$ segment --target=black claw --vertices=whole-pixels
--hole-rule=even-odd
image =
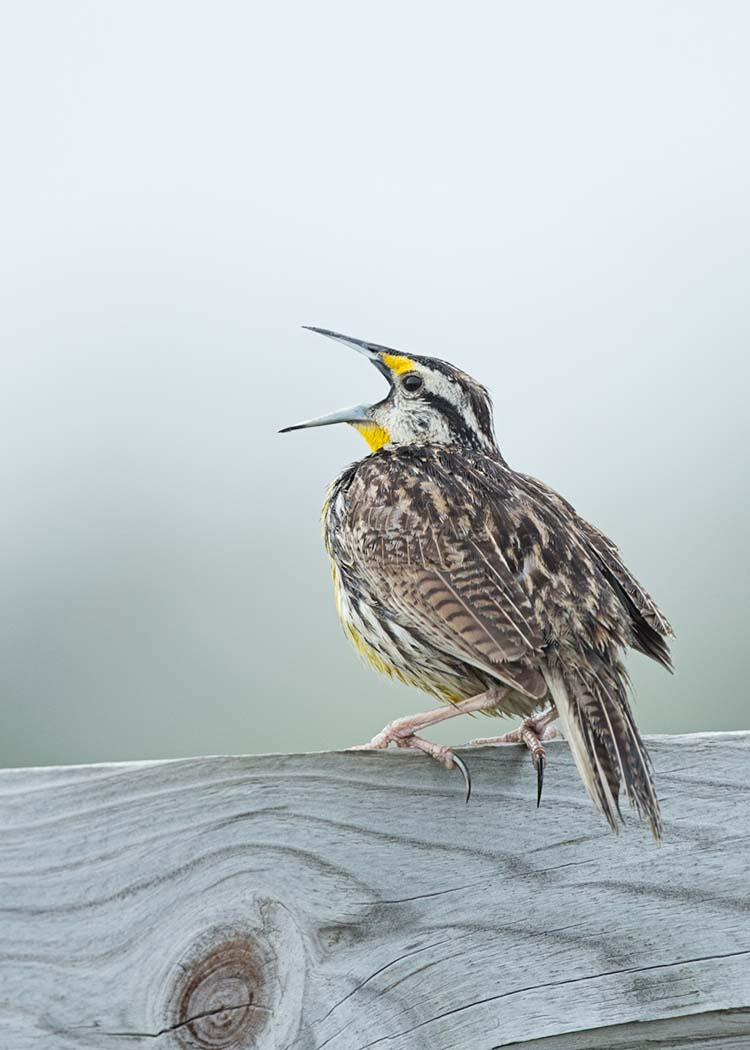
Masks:
[[[545,757],[542,753],[535,757],[535,762],[537,769],[537,808],[539,808],[541,802],[543,786],[545,762]]]
[[[470,797],[471,797],[472,785],[471,775],[467,766],[464,761],[454,754],[453,755],[453,761],[460,771],[463,777],[466,788],[466,803],[468,804]]]

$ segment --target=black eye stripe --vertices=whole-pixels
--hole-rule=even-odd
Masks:
[[[480,448],[487,444],[495,446],[492,406],[487,390],[479,383],[447,362],[436,358],[422,357],[413,354],[409,356],[416,365],[425,369],[427,374],[427,385],[423,384],[423,388],[410,390],[405,380],[411,380],[419,374],[413,372],[407,373],[400,377],[402,388],[405,392],[415,395],[414,401],[422,406],[426,402],[436,409],[444,418],[453,434],[470,447]],[[430,372],[446,378],[451,386],[450,397],[465,398],[466,407],[472,410],[474,418],[470,425],[465,413],[466,409],[458,407],[446,397],[432,392],[430,388]]]
[[[494,442],[492,415],[492,409],[488,394],[484,387],[465,376],[461,380],[453,367],[444,362],[431,359],[429,366],[435,371],[442,373],[454,384],[458,385],[465,394],[476,418],[479,431],[492,442]],[[461,419],[466,434],[470,434],[471,430],[464,419],[447,399],[438,395],[433,395],[440,400],[441,404],[436,406],[447,416]]]
[[[446,419],[453,434],[471,445],[476,443],[476,436],[467,425],[465,420],[459,411],[450,401],[438,394],[426,393],[422,398]]]

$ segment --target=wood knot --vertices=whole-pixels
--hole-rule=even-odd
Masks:
[[[181,926],[182,944],[165,937],[163,944],[164,983],[153,976],[149,986],[155,1002],[160,1004],[154,1015],[153,1030],[167,1037],[163,1045],[188,1050],[271,1050],[296,1045],[301,1020],[307,969],[305,943],[292,910],[280,901],[268,897],[243,895],[240,906],[220,907],[216,901],[201,900],[201,909],[186,910]],[[213,923],[205,924],[206,912],[212,912]]]
[[[267,1007],[263,1005],[266,980],[263,963],[263,953],[250,937],[240,936],[223,942],[192,962],[185,970],[184,981],[178,996],[174,1032],[183,1047],[204,1050],[241,1050],[254,1046],[267,1021]]]

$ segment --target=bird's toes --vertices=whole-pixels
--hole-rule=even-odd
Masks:
[[[466,800],[467,804],[471,796],[472,786],[471,774],[467,765],[449,746],[435,744],[418,738],[413,738],[412,746],[417,746],[449,770],[456,768],[460,771],[463,778],[466,791]]]
[[[346,749],[354,751],[359,750],[370,750],[387,749],[390,739],[384,731],[375,736],[367,743],[357,745],[353,745]]]
[[[450,770],[457,766],[459,761],[451,748],[447,746],[439,745],[433,745],[429,753],[437,761],[447,769]]]

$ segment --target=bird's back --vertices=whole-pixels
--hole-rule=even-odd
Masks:
[[[537,479],[513,471],[502,461],[475,451],[427,445],[382,450],[349,467],[332,484],[324,516],[327,550],[348,576],[363,582],[376,601],[387,609],[420,570],[462,571],[465,586],[471,569],[475,570],[473,601],[483,589],[525,625],[526,638],[547,644],[638,646],[646,627],[661,641],[657,659],[668,660],[664,639],[671,636],[671,628],[652,599],[625,567],[613,542],[579,516],[568,502]],[[514,600],[524,608],[521,618],[512,613]]]

